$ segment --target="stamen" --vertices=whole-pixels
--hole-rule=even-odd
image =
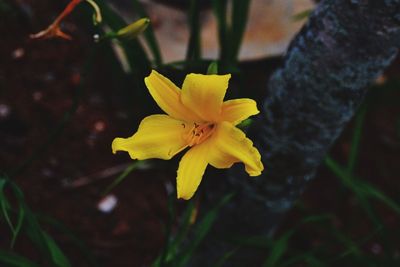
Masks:
[[[188,146],[193,146],[201,143],[205,141],[214,131],[214,126],[216,126],[212,123],[203,123],[197,124],[199,123],[193,123],[193,125],[191,129],[185,134],[184,139],[188,142]]]

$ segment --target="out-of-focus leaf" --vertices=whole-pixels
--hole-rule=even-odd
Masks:
[[[214,61],[210,63],[207,70],[207,75],[218,74],[218,62]]]
[[[48,247],[49,251],[51,255],[52,261],[57,267],[71,267],[71,265],[69,262],[69,261],[61,250],[55,242],[54,239],[45,232],[42,232],[42,234]]]
[[[229,42],[231,43],[230,54],[230,59],[234,64],[238,59],[238,57],[243,37],[246,27],[248,19],[249,8],[251,0],[232,0],[232,24],[230,30],[230,38]]]
[[[226,18],[227,14],[227,0],[212,0],[212,5],[214,13],[216,17],[218,30],[219,48],[219,56],[221,60],[224,64],[226,64],[228,59],[229,54],[228,47],[229,49],[228,43],[229,39],[228,38],[228,30]]]
[[[292,20],[295,22],[300,21],[309,17],[311,14],[313,10],[314,9],[309,9],[305,10],[296,14],[293,17],[292,15]]]
[[[23,199],[23,195],[19,188],[14,186],[10,184],[12,191],[18,202],[17,220],[15,226],[12,222],[11,217],[12,207],[5,194],[5,187],[8,182],[8,178],[5,176],[2,177],[0,177],[0,204],[3,215],[12,233],[11,248],[14,246],[17,237],[20,232],[24,219],[25,215],[25,211],[22,203]]]
[[[190,5],[188,15],[188,20],[189,24],[190,34],[189,42],[187,50],[186,59],[188,61],[195,61],[199,60],[201,55],[200,38],[200,5],[199,0],[190,0]]]
[[[40,266],[36,264],[26,258],[19,255],[13,253],[0,250],[0,263],[2,263],[0,266],[9,267],[38,267]]]

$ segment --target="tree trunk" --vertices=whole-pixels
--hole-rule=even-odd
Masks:
[[[311,16],[308,22],[292,42],[284,59],[283,65],[273,74],[268,84],[268,95],[263,104],[260,115],[248,134],[261,153],[265,169],[260,177],[250,178],[242,171],[243,167],[232,169],[227,179],[215,179],[207,181],[206,202],[211,205],[228,192],[237,191],[235,198],[222,209],[214,230],[219,236],[230,235],[271,235],[284,215],[303,191],[308,181],[313,178],[318,167],[331,146],[356,111],[366,92],[366,87],[373,82],[396,57],[400,43],[400,0],[326,0],[321,2]],[[215,262],[222,253],[223,247],[214,242],[215,246],[207,243],[203,251],[195,261]],[[237,266],[250,266],[240,262]]]

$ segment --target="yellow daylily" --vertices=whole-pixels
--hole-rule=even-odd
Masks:
[[[153,70],[149,76],[145,78],[145,83],[150,93],[161,109],[167,113],[148,116],[141,121],[137,132],[130,138],[115,138],[112,144],[112,151],[127,151],[132,159],[142,160],[152,158],[169,159],[186,148],[190,148],[181,159],[177,173],[177,198],[190,199],[197,189],[208,164],[218,168],[230,168],[235,162],[243,162],[247,173],[251,176],[259,176],[263,170],[260,154],[243,132],[235,126],[248,117],[259,113],[255,101],[251,99],[239,99],[223,101],[231,75],[213,75],[191,74],[187,75],[181,90],[166,77]]]

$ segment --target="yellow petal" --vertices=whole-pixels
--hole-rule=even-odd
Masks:
[[[207,141],[199,145],[192,147],[181,159],[177,173],[177,197],[187,200],[193,196],[199,185],[208,163],[207,164],[207,159],[210,148]]]
[[[264,168],[261,161],[261,157],[257,149],[253,145],[252,141],[246,137],[244,133],[230,123],[226,122],[220,122],[212,137],[212,148],[209,152],[208,160],[211,165],[217,168],[228,168],[235,162],[244,162],[246,172],[251,176],[256,176],[260,175]]]
[[[183,105],[180,99],[181,91],[174,83],[167,78],[157,72],[154,69],[149,76],[145,78],[145,83],[150,93],[160,108],[172,117],[179,120],[192,121],[200,121],[200,118],[194,113]]]
[[[212,75],[192,74],[188,74],[183,83],[181,97],[182,103],[193,111],[205,121],[216,121],[219,119],[224,96],[228,87],[228,83],[231,76],[230,74],[226,75]]]
[[[126,138],[115,138],[112,144],[113,154],[117,151],[127,151],[132,159],[137,159],[142,160],[151,158],[170,159],[176,154],[186,148],[187,143],[182,137],[185,130],[181,121],[173,119],[167,115],[151,115],[142,120],[138,130],[132,137]]]
[[[257,109],[257,105],[255,101],[251,99],[244,98],[242,99],[237,99],[225,101],[222,106],[222,111],[221,116],[222,120],[230,122],[234,125],[236,125],[251,116],[259,113],[259,110]]]

